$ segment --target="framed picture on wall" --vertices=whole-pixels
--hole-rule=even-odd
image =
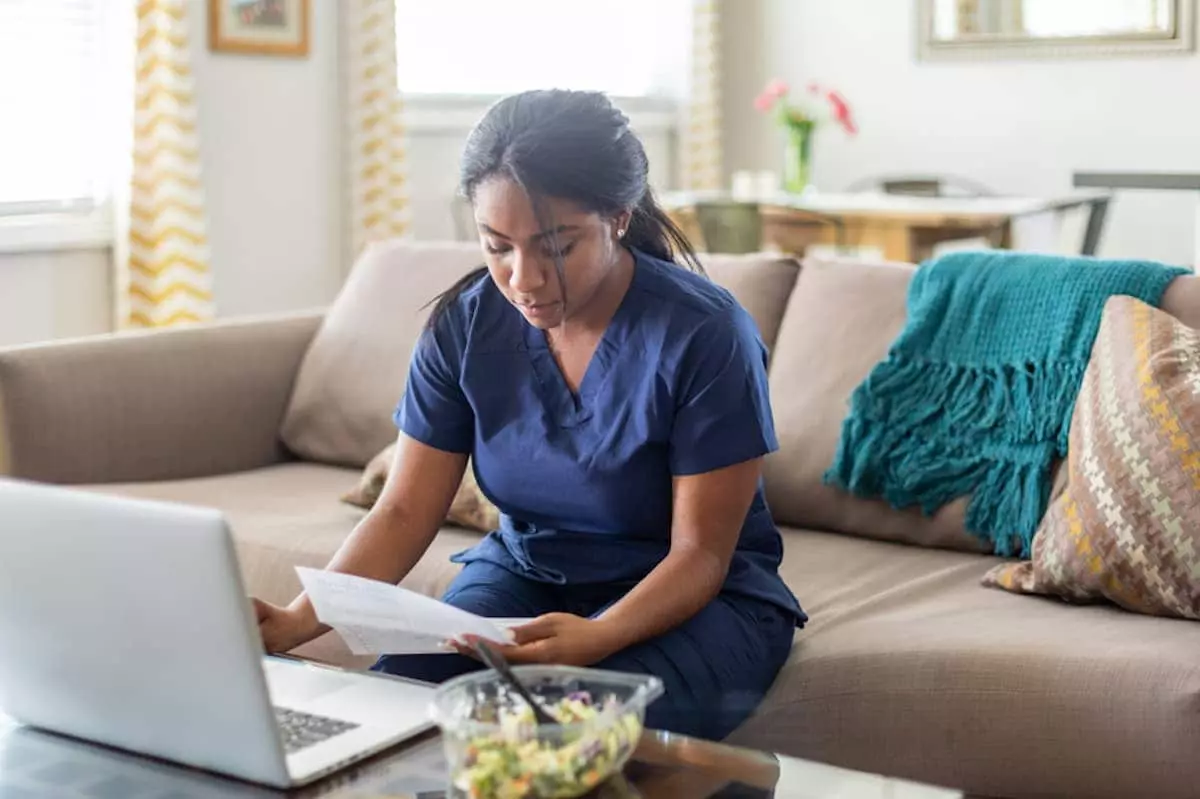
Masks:
[[[209,46],[212,51],[252,54],[300,57],[308,55],[310,31],[310,0],[208,0],[209,12]]]

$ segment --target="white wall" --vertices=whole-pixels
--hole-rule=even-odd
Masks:
[[[843,91],[858,118],[862,132],[853,140],[830,128],[819,133],[813,179],[819,189],[838,190],[860,177],[893,172],[952,173],[972,177],[1003,193],[1052,194],[1069,191],[1074,170],[1200,171],[1200,106],[1193,99],[1200,82],[1200,56],[1129,57],[1124,59],[971,63],[928,63],[915,60],[913,0],[737,0],[727,13],[725,54],[728,168],[781,168],[779,136],[749,106],[765,78],[778,76],[801,88],[812,80]],[[1176,263],[1193,263],[1196,196],[1122,191],[1112,207],[1100,255],[1115,257],[1148,257]]]
[[[109,330],[111,323],[110,307],[105,300],[111,293],[107,253],[100,251],[86,251],[0,254],[0,346],[56,338],[88,335]]]
[[[193,0],[190,5],[203,167],[216,306],[221,316],[272,312],[322,305],[330,300],[341,281],[341,178],[337,8],[333,2],[311,2],[311,50],[304,59],[249,56],[208,51],[206,3]]]

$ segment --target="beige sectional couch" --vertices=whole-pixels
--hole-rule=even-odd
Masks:
[[[1200,628],[1193,622],[1146,617],[1105,606],[1080,607],[980,587],[980,577],[996,562],[962,531],[962,507],[950,506],[931,519],[843,495],[821,484],[848,396],[904,323],[904,292],[913,270],[905,265],[806,262],[759,256],[706,258],[712,278],[730,288],[755,317],[771,350],[771,390],[781,448],[767,463],[767,497],[785,534],[784,575],[812,618],[763,708],[733,737],[738,744],[956,787],[984,796],[1183,797],[1200,793]],[[396,435],[389,416],[402,388],[405,366],[426,302],[479,260],[474,246],[393,243],[370,249],[329,311],[247,320],[160,333],[131,334],[0,350],[0,474],[220,507],[232,521],[248,591],[274,602],[288,601],[298,589],[294,565],[322,566],[363,513],[337,499],[357,481],[362,466]],[[479,533],[447,527],[405,585],[435,595],[454,574],[448,556],[477,540]],[[340,663],[355,662],[332,634],[302,649],[300,653]]]

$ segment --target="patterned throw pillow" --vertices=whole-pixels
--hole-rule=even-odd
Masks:
[[[448,523],[488,533],[499,527],[499,511],[482,492],[476,482],[473,470],[469,463],[446,517]],[[394,442],[373,458],[366,466],[357,486],[341,496],[341,501],[370,510],[379,498],[393,461],[395,452]]]
[[[1069,484],[1065,493],[1051,505],[1035,537],[1031,561],[998,566],[988,573],[983,582],[1015,592],[1045,594],[1080,602],[1108,600],[1127,609],[1148,614],[1200,619],[1200,332],[1181,325],[1174,317],[1127,296],[1108,300],[1072,418],[1068,450]]]

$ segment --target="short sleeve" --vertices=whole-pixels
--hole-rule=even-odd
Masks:
[[[710,318],[700,326],[690,340],[681,362],[679,392],[670,440],[670,467],[673,475],[680,476],[704,473],[763,456],[778,448],[769,399],[766,349],[751,317],[736,305],[731,312]]]
[[[436,449],[458,453],[471,453],[474,440],[474,413],[461,387],[462,364],[467,336],[466,320],[460,309],[451,306],[434,327],[425,329],[419,338],[411,359],[404,393],[394,414],[395,425],[405,434]]]

